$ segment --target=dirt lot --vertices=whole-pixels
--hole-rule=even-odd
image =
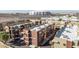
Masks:
[[[1,42],[0,43],[0,48],[10,48],[10,47]]]

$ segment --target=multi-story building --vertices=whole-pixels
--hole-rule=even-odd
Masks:
[[[47,41],[52,40],[53,37],[57,30],[56,29],[55,24],[41,23],[43,22],[38,21],[38,24],[33,23],[35,24],[31,23],[19,24],[18,25],[10,26],[10,34],[12,35],[10,35],[12,39],[16,40],[18,37],[19,39],[24,41],[25,45],[29,46],[30,45],[40,46],[45,44]]]
[[[56,34],[56,35],[52,41],[52,43],[51,47],[54,48],[72,48],[79,47],[79,36],[77,35],[77,31],[78,27],[75,25],[74,25],[70,27],[68,26],[67,28],[66,26],[60,29]]]
[[[32,38],[31,36],[32,41],[32,45],[37,45],[35,46],[42,45],[43,41],[47,39],[49,40],[51,39],[49,37],[51,36],[52,38],[53,33],[53,29],[51,25],[47,24],[46,24],[39,26],[32,29],[31,30]],[[48,39],[48,38],[49,38],[50,39]]]

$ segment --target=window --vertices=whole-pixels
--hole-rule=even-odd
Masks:
[[[60,42],[57,42],[57,44],[60,44]]]
[[[63,45],[64,46],[66,46],[65,42]]]
[[[78,42],[78,47],[79,45],[79,40]]]
[[[55,42],[52,42],[52,44],[53,46]]]
[[[74,44],[76,43],[72,42],[72,46],[76,45]]]

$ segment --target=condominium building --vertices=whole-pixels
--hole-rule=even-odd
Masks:
[[[33,23],[35,24],[31,23],[19,24],[11,26],[10,27],[10,33],[11,39],[15,40],[20,39],[18,40],[23,40],[23,42],[24,42],[26,46],[32,45],[37,46],[45,45],[47,41],[52,40],[52,39],[54,36],[57,30],[57,29],[54,24],[43,23],[39,21],[38,22],[37,24]],[[5,30],[6,30],[6,29],[5,28]]]
[[[79,36],[77,34],[77,29],[78,29],[77,25],[73,25],[72,27],[67,26],[69,27],[64,27],[59,30],[56,34],[56,35],[52,41],[52,43],[51,47],[54,48],[73,48],[77,47],[78,49],[79,45]]]

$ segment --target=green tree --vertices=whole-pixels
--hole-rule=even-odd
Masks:
[[[60,21],[62,21],[61,17],[59,20]]]
[[[9,38],[9,35],[5,33],[5,34],[2,35],[2,39],[4,42],[5,44]]]

